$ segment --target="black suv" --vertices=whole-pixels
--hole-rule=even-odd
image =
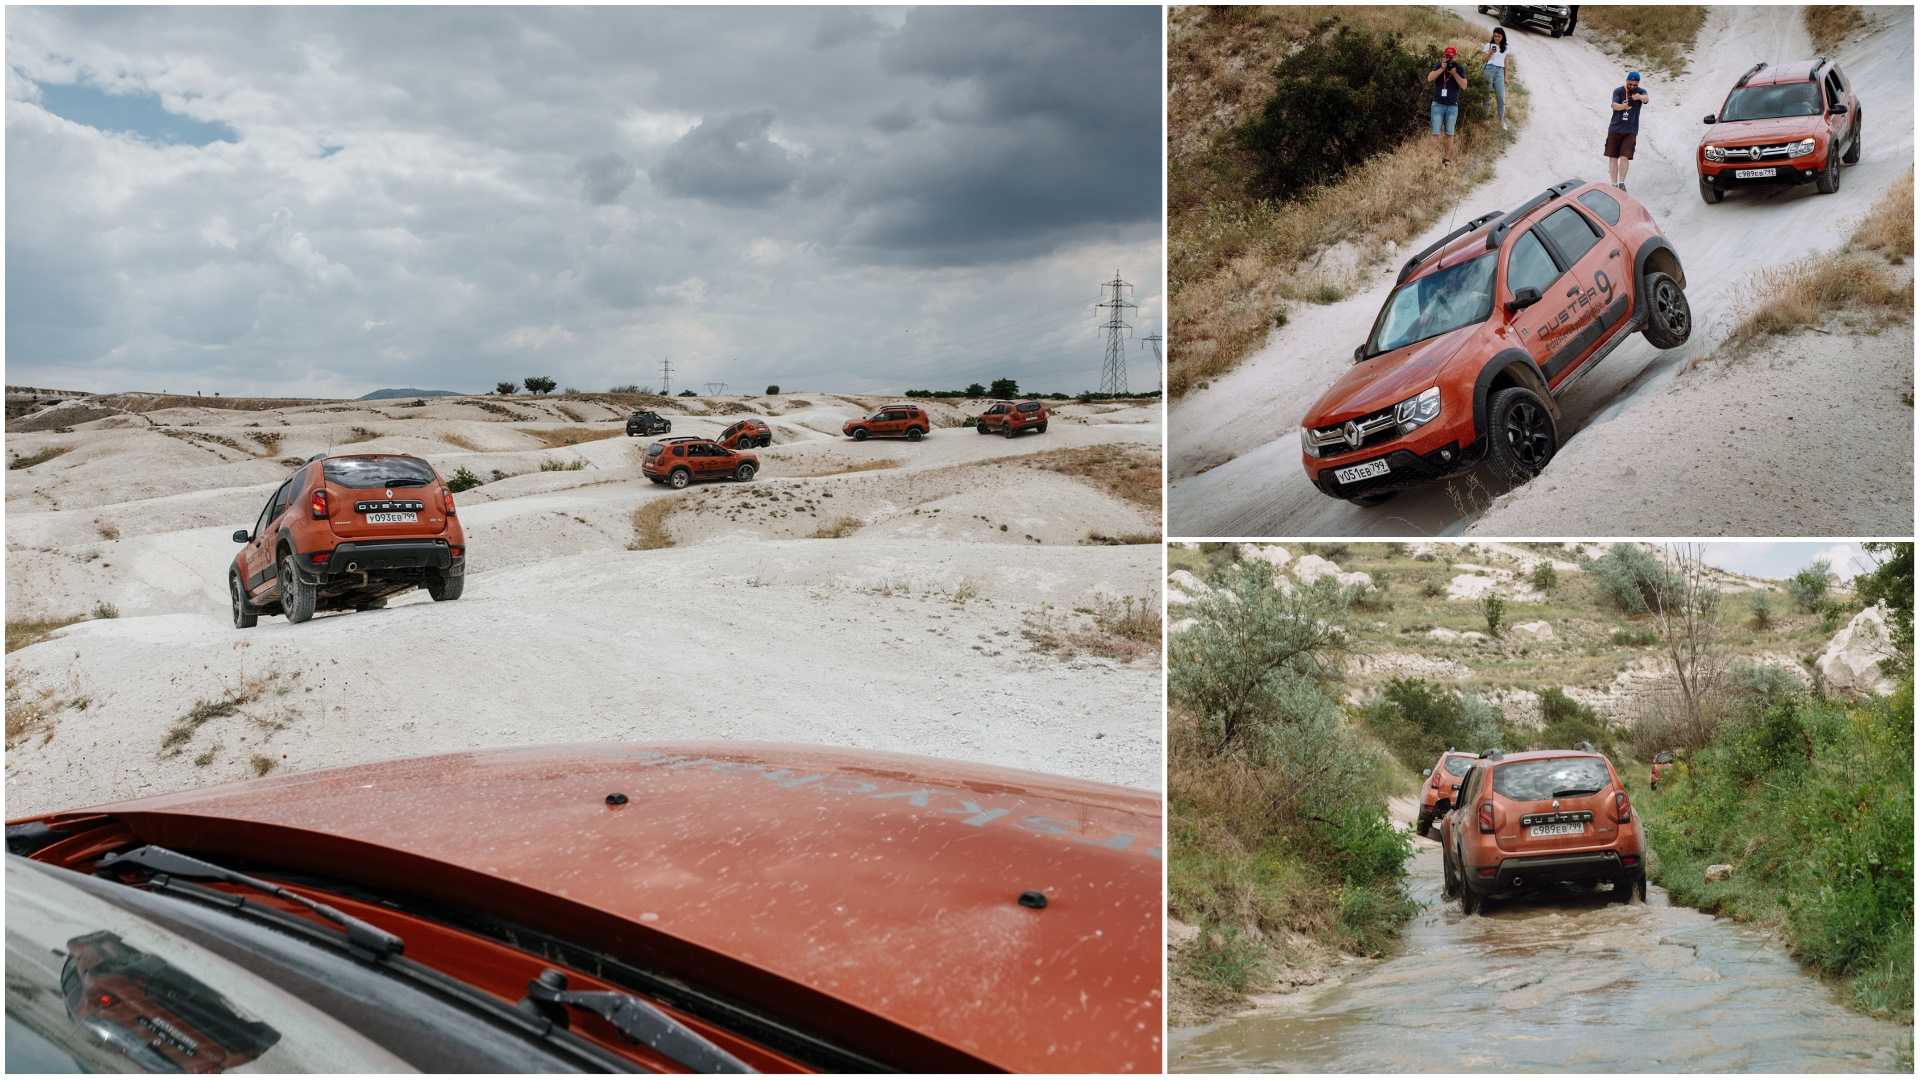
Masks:
[[[670,421],[651,411],[638,411],[629,416],[626,426],[626,433],[629,437],[653,435],[672,431]]]
[[[1497,18],[1501,25],[1516,28],[1530,26],[1546,30],[1551,37],[1558,38],[1572,33],[1577,25],[1579,6],[1487,6],[1483,5],[1476,8],[1482,14],[1490,14]]]

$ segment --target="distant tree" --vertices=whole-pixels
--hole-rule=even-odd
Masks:
[[[528,391],[537,395],[542,395],[553,391],[558,383],[550,377],[542,376],[526,377],[523,381]]]
[[[782,393],[778,384],[769,384],[766,389],[765,394],[770,396]]]
[[[1504,615],[1505,605],[1504,600],[1496,595],[1490,594],[1483,599],[1483,610],[1489,634],[1497,638],[1500,634],[1500,626]]]
[[[617,393],[636,394],[644,392],[638,384],[624,384],[611,387],[608,393]]]
[[[993,381],[987,391],[986,396],[997,399],[1009,399],[1019,396],[1019,391],[1017,381],[1010,378],[1001,378]]]
[[[970,384],[966,387],[964,392],[966,397],[971,398],[982,398],[987,396],[987,388],[976,382]]]
[[[1530,581],[1537,590],[1544,592],[1551,591],[1557,587],[1557,573],[1551,560],[1543,560],[1532,569],[1530,576]]]
[[[1828,560],[1818,559],[1795,574],[1787,583],[1787,589],[1795,607],[1804,612],[1817,612],[1827,591],[1831,566]]]
[[[517,392],[519,385],[516,381],[503,381],[496,384],[496,388],[495,392],[500,395],[511,395]]]
[[[676,396],[683,397],[694,397],[698,396],[692,389],[684,389]]]

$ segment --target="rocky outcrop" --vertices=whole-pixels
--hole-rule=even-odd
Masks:
[[[1830,688],[1845,691],[1890,693],[1896,684],[1881,671],[1879,661],[1896,655],[1887,632],[1885,605],[1878,605],[1860,611],[1831,641],[1815,665]]]
[[[1172,588],[1190,597],[1203,597],[1213,590],[1190,572],[1185,570],[1175,570],[1169,575],[1168,580]]]
[[[1268,544],[1241,544],[1238,553],[1242,561],[1266,561],[1275,566],[1284,566],[1293,559],[1291,555],[1283,546]]]
[[[1730,864],[1715,864],[1707,867],[1704,877],[1705,881],[1709,883],[1730,880],[1733,875],[1734,867]]]
[[[1294,562],[1292,572],[1301,583],[1309,585],[1323,577],[1331,577],[1343,586],[1369,592],[1375,587],[1372,578],[1364,572],[1343,573],[1335,563],[1316,555],[1305,555]]]
[[[1542,620],[1515,624],[1508,628],[1508,635],[1517,639],[1536,641],[1550,641],[1557,640],[1549,622]]]

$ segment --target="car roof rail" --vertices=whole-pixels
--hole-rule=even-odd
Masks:
[[[1571,178],[1550,187],[1505,217],[1488,232],[1486,244],[1488,250],[1496,250],[1504,240],[1506,234],[1516,223],[1539,206],[1563,195],[1577,187],[1584,185],[1588,182],[1580,178]]]
[[[1817,82],[1820,69],[1830,62],[1829,57],[1825,55],[1820,55],[1810,69],[1808,82]]]
[[[1451,242],[1479,228],[1488,222],[1500,217],[1503,212],[1497,210],[1476,218],[1438,240],[1410,259],[1403,267],[1396,281],[1396,286],[1405,282],[1415,269],[1428,258]]]
[[[1599,753],[1590,742],[1585,740],[1575,743],[1574,748],[1589,753]]]
[[[321,452],[310,456],[303,464],[309,464],[317,460],[321,460],[329,455],[325,452]]]
[[[1497,761],[1502,760],[1504,756],[1500,748],[1495,747],[1487,749],[1478,756],[1485,759]]]
[[[1735,84],[1736,88],[1745,87],[1752,76],[1756,74],[1767,67],[1767,62],[1763,60],[1757,63],[1743,74]]]

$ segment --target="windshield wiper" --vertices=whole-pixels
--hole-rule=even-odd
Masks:
[[[195,858],[153,845],[147,845],[127,852],[109,855],[98,862],[99,869],[135,866],[152,871],[158,876],[220,881],[245,887],[304,906],[344,929],[348,947],[372,960],[402,954],[406,943],[400,937],[332,907],[267,882]],[[157,882],[164,889],[165,880]]]
[[[610,991],[568,991],[566,974],[548,968],[527,985],[528,998],[522,1005],[563,1023],[565,1013],[558,1006],[568,1005],[596,1014],[609,1021],[625,1035],[700,1073],[751,1073],[758,1072],[724,1050],[654,1006],[633,995]]]
[[[1590,795],[1596,793],[1601,789],[1594,788],[1592,789],[1567,789],[1557,790],[1552,793],[1552,798],[1571,797]]]

